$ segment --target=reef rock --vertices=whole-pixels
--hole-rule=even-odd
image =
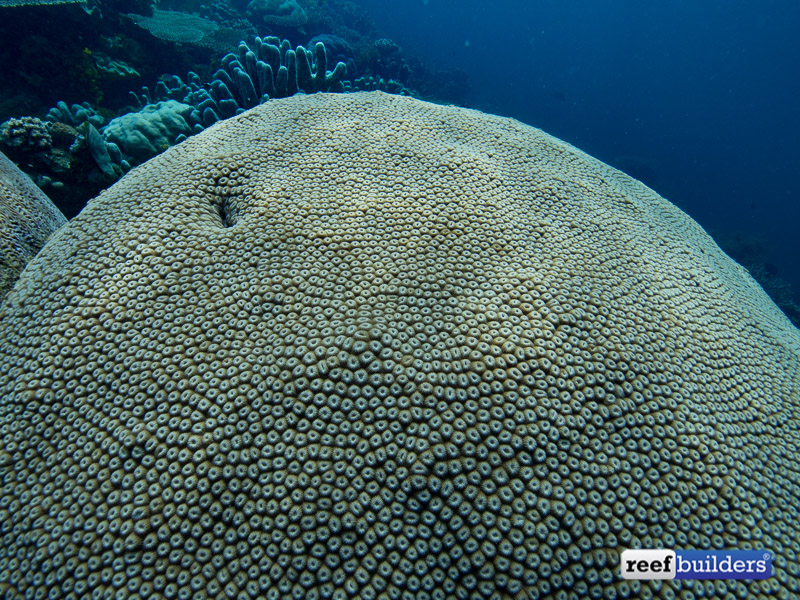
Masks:
[[[65,217],[41,190],[19,169],[4,154],[0,153],[0,305],[2,303],[25,266],[44,245],[49,236],[66,222]]]
[[[123,177],[59,232],[30,264],[0,312],[0,476],[0,587],[15,597],[112,595],[141,598],[609,598],[661,596],[662,582],[620,580],[618,554],[625,548],[758,548],[775,552],[774,575],[765,581],[717,581],[701,587],[704,598],[798,597],[800,474],[800,335],[741,267],[725,256],[697,224],[652,190],[557,139],[511,119],[379,93],[307,95],[271,101],[207,129]],[[698,582],[673,581],[669,596],[693,597]]]

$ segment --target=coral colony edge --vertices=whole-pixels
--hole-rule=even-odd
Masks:
[[[800,352],[800,335],[743,268],[728,258],[693,220],[644,185],[533,127],[474,111],[375,92],[302,95],[271,101],[211,126],[131,171],[56,232],[28,265],[0,308],[0,588],[5,598],[695,598],[770,598],[798,596]],[[775,555],[773,576],[763,581],[622,581],[617,563],[624,548],[766,548]]]

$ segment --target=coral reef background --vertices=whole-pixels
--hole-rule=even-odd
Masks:
[[[38,148],[41,139],[28,139],[19,131],[33,133],[34,128],[5,127],[14,137],[0,136],[0,147],[47,192],[68,217],[76,215],[90,199],[132,167],[214,123],[271,98],[288,96],[299,92],[380,90],[458,104],[468,85],[465,72],[433,69],[421,62],[407,63],[398,44],[381,36],[361,8],[348,0],[288,2],[166,0],[155,5],[146,0],[33,6],[26,2],[9,2],[1,6],[0,33],[0,123],[14,124],[20,119],[42,119],[46,128],[57,127],[60,144]],[[87,121],[100,133],[109,146],[103,150]],[[165,107],[169,100],[185,105]]]
[[[45,191],[68,218],[130,168],[216,122],[268,99],[298,92],[380,90],[512,116],[557,135],[650,185],[719,236],[718,240],[736,258],[748,250],[736,248],[736,239],[758,238],[763,248],[758,259],[739,258],[797,325],[800,296],[800,238],[794,234],[800,211],[799,156],[800,121],[795,107],[800,99],[800,83],[786,74],[800,72],[800,54],[791,23],[800,18],[798,6],[779,0],[768,10],[755,6],[720,7],[681,0],[669,9],[617,2],[569,6],[560,3],[516,4],[445,0],[419,3],[337,0],[121,0],[58,4],[9,0],[0,5],[0,124],[25,118],[31,137],[0,137],[0,148]],[[292,85],[295,76],[312,83],[331,73],[328,84]],[[279,50],[267,56],[260,50],[273,45]],[[33,127],[31,119],[41,119],[44,129]],[[259,63],[270,64],[271,78]]]

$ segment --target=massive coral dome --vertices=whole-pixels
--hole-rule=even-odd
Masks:
[[[728,259],[693,221],[653,191],[560,141],[513,120],[378,93],[296,97],[270,102],[211,128],[129,173],[53,236],[26,269],[0,311],[0,476],[0,587],[8,598],[383,598],[786,597],[798,594],[800,336],[743,269]],[[618,575],[618,555],[624,548],[763,548],[774,554],[774,576],[764,581],[624,582]]]

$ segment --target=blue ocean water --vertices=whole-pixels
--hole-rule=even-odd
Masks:
[[[800,3],[793,0],[768,0],[756,3],[737,0],[534,0],[359,0],[383,31],[404,49],[442,68],[459,67],[468,73],[471,87],[463,102],[471,107],[519,119],[560,138],[644,181],[718,236],[758,245],[768,268],[800,290],[800,109]]]

